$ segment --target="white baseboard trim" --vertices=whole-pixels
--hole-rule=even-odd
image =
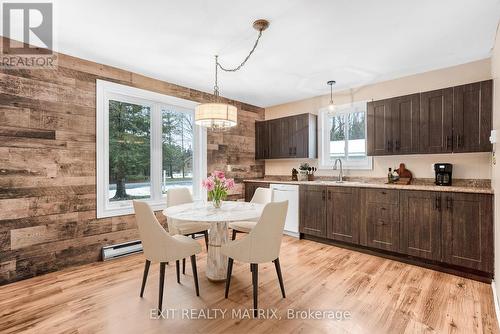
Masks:
[[[495,279],[494,281],[493,279],[491,284],[494,301],[495,311],[497,319],[497,323],[500,322],[500,310],[498,297],[496,285]]]

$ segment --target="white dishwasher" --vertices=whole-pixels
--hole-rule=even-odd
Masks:
[[[288,209],[285,223],[284,232],[285,234],[296,237],[299,237],[299,185],[279,184],[271,184],[270,187],[273,192],[273,201],[278,202],[288,200]]]

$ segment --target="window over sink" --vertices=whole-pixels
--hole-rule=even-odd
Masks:
[[[331,111],[326,108],[319,111],[319,162],[320,168],[326,169],[332,167],[336,159],[342,159],[344,169],[372,169],[372,158],[367,156],[366,137],[366,102],[357,102],[351,104],[336,106],[335,110]]]

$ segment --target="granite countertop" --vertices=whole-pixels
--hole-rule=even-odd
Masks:
[[[434,179],[413,179],[410,185],[387,184],[385,178],[361,178],[345,177],[343,183],[337,183],[333,178],[318,177],[313,181],[292,181],[290,176],[267,176],[263,178],[244,180],[244,182],[253,182],[274,183],[285,184],[308,185],[328,186],[349,187],[374,188],[396,189],[434,191],[466,193],[472,193],[493,194],[493,190],[491,187],[491,181],[483,179],[459,179],[453,180],[453,186],[438,186],[433,183]]]

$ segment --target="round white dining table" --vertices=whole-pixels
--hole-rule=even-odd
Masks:
[[[228,241],[228,222],[254,220],[261,216],[264,205],[255,203],[231,201],[223,201],[221,208],[216,209],[211,202],[199,201],[170,207],[164,210],[163,213],[167,218],[183,221],[208,222],[212,224],[209,233],[208,253],[207,258],[206,275],[209,280],[214,281],[225,281],[227,273],[227,257],[221,253],[221,246]]]

